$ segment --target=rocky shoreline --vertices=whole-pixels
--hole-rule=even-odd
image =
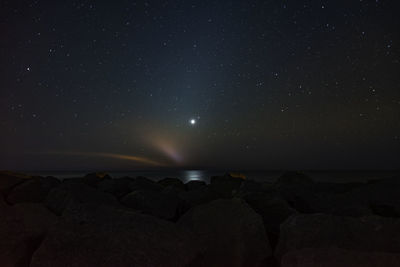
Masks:
[[[191,181],[185,184],[175,178],[168,178],[155,182],[144,177],[127,177],[115,179],[103,174],[89,174],[81,178],[60,180],[54,177],[32,177],[0,171],[0,266],[220,266],[280,266],[284,267],[343,266],[400,266],[400,177],[357,183],[340,184],[316,182],[300,172],[286,172],[275,183],[262,183],[228,175],[212,177],[209,184],[199,181]]]

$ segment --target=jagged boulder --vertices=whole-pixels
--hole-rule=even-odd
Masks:
[[[326,193],[321,193],[317,194],[317,199],[313,206],[315,210],[317,210],[321,213],[330,214],[339,216],[360,217],[373,215],[373,213],[369,206],[353,197],[351,193],[347,193],[338,194]]]
[[[0,265],[5,267],[18,266],[29,266],[31,256],[35,249],[39,246],[45,235],[48,229],[57,223],[57,217],[46,209],[42,204],[25,203],[12,206],[7,206],[0,198],[0,212],[1,216],[0,221]]]
[[[400,266],[400,253],[374,252],[367,252],[343,249],[332,247],[330,248],[307,248],[291,251],[284,255],[281,262],[281,267],[339,267],[396,267]]]
[[[208,187],[207,186],[203,186],[196,189],[193,189],[188,191],[184,191],[179,193],[179,197],[186,203],[187,207],[194,207],[198,205],[207,203],[217,199],[220,198],[219,194],[212,190]]]
[[[122,177],[124,178],[110,179],[106,179],[100,182],[97,186],[98,190],[102,191],[103,192],[110,193],[119,198],[131,192],[130,185],[134,180],[134,179],[127,177]]]
[[[315,206],[315,203],[317,203],[317,198],[315,190],[315,182],[310,178],[304,174],[299,172],[285,172],[282,176],[278,178],[274,184],[275,190],[294,208],[298,211],[304,213],[313,213],[318,211]]]
[[[169,186],[173,186],[177,188],[178,189],[183,190],[181,191],[185,190],[185,186],[183,182],[180,180],[176,178],[165,178],[163,179],[158,181],[157,183],[165,187]]]
[[[296,214],[287,219],[281,226],[280,231],[280,239],[275,254],[279,260],[286,254],[290,252],[307,248],[338,248],[352,251],[371,252],[400,253],[400,220],[396,219],[373,216],[358,218],[318,214],[307,215],[303,214]]]
[[[179,188],[174,186],[168,186],[164,188],[161,192],[165,194],[170,194],[174,195],[179,196],[180,193],[183,192],[182,189]]]
[[[356,183],[354,182],[344,183],[324,182],[316,182],[314,185],[314,190],[320,194],[343,194],[351,191],[364,185],[366,184],[364,183]]]
[[[107,173],[101,172],[97,172],[95,173],[90,173],[86,175],[82,178],[82,181],[86,184],[93,187],[96,187],[101,181],[106,180],[112,179]]]
[[[251,194],[247,194],[244,198],[247,203],[262,217],[270,242],[273,247],[277,244],[279,236],[280,224],[293,214],[297,213],[297,211],[290,207],[287,202],[283,199],[279,197],[274,194],[258,193],[253,193]]]
[[[233,177],[228,174],[223,175],[225,176],[215,176],[211,177],[210,182],[210,186],[209,184],[210,189],[217,193],[220,197],[225,198],[230,198],[232,197],[238,192],[241,185],[244,180],[242,178],[234,177]]]
[[[173,223],[151,216],[139,214],[130,210],[112,207],[97,206],[85,208],[85,203],[77,213],[68,215],[58,226],[51,229],[38,249],[34,254],[30,266],[34,267],[59,266],[57,267],[105,266],[189,266],[198,255],[199,250],[194,241],[194,236],[189,232],[179,228]]]
[[[194,180],[187,182],[185,185],[186,190],[189,191],[199,189],[201,189],[207,186],[205,182],[203,181],[197,180]]]
[[[138,190],[128,194],[121,199],[121,203],[130,208],[141,211],[147,214],[151,214],[160,218],[171,220],[175,219],[178,215],[179,208],[182,202],[176,194],[169,194],[161,192],[146,190]]]
[[[7,171],[0,171],[0,193],[6,194],[10,190],[15,186],[31,178],[31,177]]]
[[[60,184],[60,182],[57,178],[51,177],[36,177],[34,178],[28,179],[14,187],[7,195],[7,202],[12,204],[26,202],[31,202],[35,203],[42,202],[46,199],[48,192],[53,188]]]
[[[111,194],[102,192],[91,187],[81,182],[63,182],[58,186],[52,189],[48,194],[45,202],[47,207],[56,214],[61,215],[65,208],[71,205],[77,205],[85,203],[92,203],[98,205],[119,205],[119,203],[115,197]]]
[[[393,178],[378,180],[359,187],[348,193],[347,194],[347,200],[359,205],[360,207],[369,208],[374,214],[385,217],[391,217],[400,218],[400,177],[393,177]]]
[[[201,247],[202,257],[197,259],[191,266],[259,266],[264,263],[272,254],[270,246],[265,231],[261,217],[256,213],[242,200],[233,198],[235,199],[224,199],[216,200],[206,204],[195,207],[190,210],[179,219],[178,225],[191,231],[197,235],[195,240]]]
[[[272,192],[274,191],[273,184],[265,182],[259,182],[251,180],[243,180],[239,189],[241,195],[245,195],[249,193],[257,193]]]
[[[350,185],[346,188],[352,188],[341,193],[319,192],[317,195],[317,199],[314,204],[319,212],[327,213],[336,215],[358,217],[366,216],[375,214],[384,217],[389,217],[400,218],[400,178],[392,178],[373,181],[367,183]]]
[[[136,177],[133,182],[129,184],[130,190],[131,192],[139,190],[154,191],[162,192],[160,191],[162,191],[164,187],[161,185],[145,177],[138,176],[140,177]]]

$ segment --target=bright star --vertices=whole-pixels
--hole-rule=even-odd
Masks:
[[[195,125],[196,124],[196,120],[195,119],[191,119],[190,122],[191,125]]]

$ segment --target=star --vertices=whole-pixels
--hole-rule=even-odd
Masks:
[[[191,125],[195,125],[196,124],[196,120],[194,119],[190,119],[190,121],[189,121]]]

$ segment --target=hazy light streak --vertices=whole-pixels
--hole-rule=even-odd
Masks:
[[[119,154],[105,153],[95,153],[94,155],[105,157],[107,157],[119,159],[135,161],[152,165],[160,165],[158,166],[165,165],[165,164],[160,162],[149,159],[144,157],[128,155]]]
[[[153,146],[155,147],[169,157],[169,158],[178,163],[181,163],[183,159],[182,157],[176,150],[171,143],[165,140],[155,138],[152,142]]]
[[[128,155],[111,153],[106,153],[86,152],[46,152],[44,154],[68,155],[79,156],[99,157],[110,158],[125,160],[133,161],[143,163],[150,165],[159,166],[165,166],[166,164],[162,162],[153,160],[150,159],[145,157],[139,156]]]

